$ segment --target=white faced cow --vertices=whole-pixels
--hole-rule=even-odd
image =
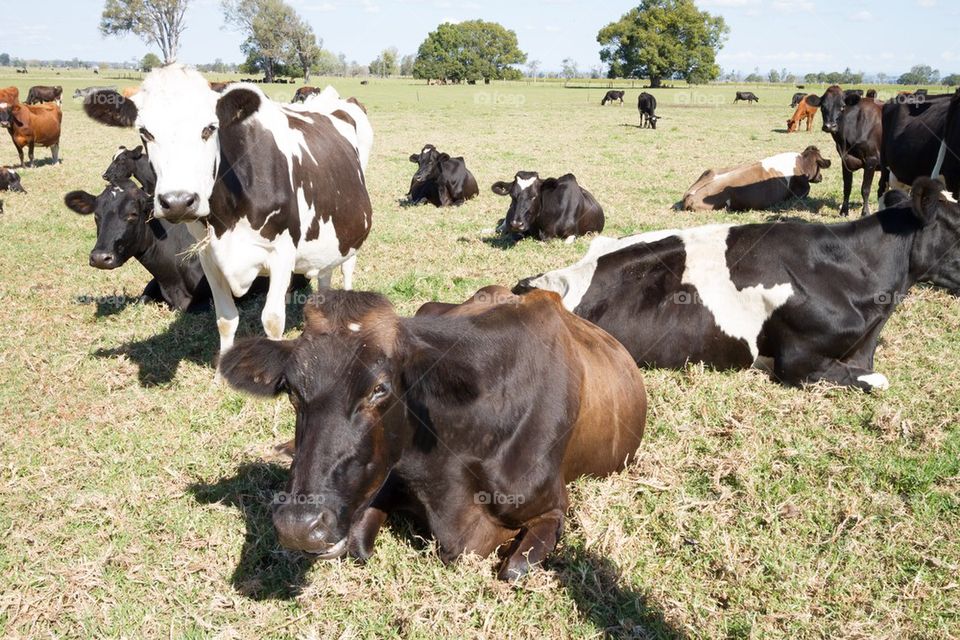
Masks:
[[[214,297],[222,354],[232,346],[239,316],[232,296],[245,293],[259,274],[270,275],[270,284],[261,318],[267,336],[279,340],[285,327],[285,297],[292,271],[328,283],[332,269],[342,264],[345,288],[350,288],[355,255],[371,229],[372,210],[364,179],[364,168],[373,134],[362,108],[329,94],[296,106],[272,102],[256,85],[231,84],[221,93],[214,92],[200,73],[176,64],[152,71],[137,94],[127,99],[112,91],[99,91],[86,98],[84,107],[89,117],[111,126],[136,126],[157,176],[154,216],[173,222],[186,222],[201,246],[199,256]]]

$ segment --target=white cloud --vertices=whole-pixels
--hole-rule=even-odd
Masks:
[[[775,0],[771,6],[773,10],[783,13],[790,13],[813,12],[816,8],[814,3],[809,0]]]

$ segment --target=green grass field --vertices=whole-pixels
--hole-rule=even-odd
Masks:
[[[778,387],[759,372],[647,371],[651,413],[639,461],[621,474],[574,483],[566,534],[548,564],[515,586],[496,582],[491,561],[472,558],[444,567],[432,546],[400,522],[381,533],[372,562],[309,562],[279,547],[270,520],[270,492],[283,487],[288,465],[271,448],[293,436],[293,413],[286,399],[256,400],[212,384],[217,335],[212,314],[189,316],[131,302],[149,278],[136,262],[109,273],[86,265],[95,237],[94,223],[65,209],[62,195],[79,187],[98,194],[115,147],[138,144],[135,132],[95,125],[70,97],[77,86],[133,82],[33,70],[26,79],[7,70],[0,85],[63,84],[62,164],[20,170],[27,195],[7,194],[0,228],[0,635],[5,637],[428,638],[947,638],[960,636],[960,301],[932,288],[916,287],[887,324],[875,363],[893,387],[873,395],[819,386],[802,390]],[[365,102],[377,136],[367,179],[375,209],[373,232],[361,251],[355,286],[383,292],[407,315],[428,299],[459,301],[487,283],[503,284],[575,261],[589,245],[526,241],[507,249],[484,233],[505,213],[509,200],[490,193],[489,185],[525,168],[550,176],[572,171],[606,209],[608,235],[695,224],[800,218],[817,223],[836,223],[842,186],[835,148],[824,132],[784,133],[793,86],[753,87],[761,103],[732,105],[734,86],[655,90],[662,118],[657,131],[637,129],[636,89],[628,90],[626,106],[598,106],[604,88],[566,89],[555,83],[431,87],[409,81],[334,80],[340,92]],[[815,143],[835,162],[807,199],[770,212],[698,214],[671,209],[702,171],[800,149]],[[458,209],[408,208],[399,204],[414,170],[407,157],[428,142],[465,159],[481,184],[481,196]],[[258,304],[243,306],[240,335],[261,335]],[[0,132],[0,164],[15,164],[16,152],[6,133]],[[267,86],[270,95],[287,102],[295,86]],[[290,308],[287,334],[298,335],[300,315]]]

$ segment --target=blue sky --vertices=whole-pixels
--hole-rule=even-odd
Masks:
[[[732,30],[718,60],[723,68],[745,71],[787,68],[791,72],[841,70],[849,65],[854,71],[899,73],[918,63],[927,63],[944,73],[960,71],[960,3],[956,0],[696,0],[701,8],[724,16]],[[584,71],[599,63],[596,31],[637,4],[636,0],[377,0],[288,0],[313,26],[325,47],[362,63],[370,62],[383,47],[396,46],[401,53],[414,53],[426,34],[441,22],[478,18],[496,21],[517,32],[521,49],[542,62],[542,70],[559,70],[563,58],[572,57]],[[149,49],[136,38],[102,38],[97,30],[102,2],[98,0],[42,0],[24,23],[8,12],[0,22],[0,51],[27,58],[74,58],[111,61],[138,59]],[[184,62],[241,61],[239,33],[224,28],[219,0],[191,0],[180,58]]]

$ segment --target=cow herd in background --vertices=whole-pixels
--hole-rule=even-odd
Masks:
[[[270,100],[257,85],[209,83],[198,72],[172,64],[152,72],[137,90],[124,97],[113,86],[77,90],[88,116],[105,125],[135,128],[142,143],[130,150],[121,146],[106,169],[101,194],[72,191],[63,199],[69,209],[96,219],[97,239],[89,264],[110,270],[136,258],[153,276],[142,296],[184,311],[215,307],[220,344],[216,375],[239,389],[262,396],[288,395],[297,412],[289,495],[322,496],[321,500],[286,500],[274,509],[273,520],[282,545],[325,558],[369,558],[384,520],[395,511],[414,511],[432,533],[445,562],[467,552],[502,555],[498,577],[516,580],[555,548],[568,504],[566,483],[582,475],[606,476],[629,463],[643,436],[648,399],[639,366],[679,368],[698,362],[718,369],[763,368],[780,384],[799,385],[821,381],[870,391],[890,384],[872,365],[880,331],[910,286],[923,281],[960,294],[960,207],[931,175],[943,174],[955,192],[960,172],[947,147],[960,149],[958,134],[960,97],[934,96],[884,105],[873,96],[830,87],[823,96],[795,95],[793,129],[819,111],[841,154],[845,216],[853,170],[912,183],[911,195],[897,189],[883,194],[883,211],[868,217],[866,186],[863,218],[834,225],[792,222],[666,229],[621,238],[595,237],[583,259],[565,268],[522,279],[512,288],[485,286],[464,303],[430,302],[406,319],[380,294],[350,291],[357,253],[372,230],[373,214],[365,177],[374,134],[364,105],[329,88],[300,87],[289,105]],[[533,171],[517,171],[511,180],[493,182],[492,192],[511,201],[496,230],[505,237],[568,240],[604,230],[604,209],[571,173],[548,179]],[[687,210],[760,209],[807,194],[831,162],[813,145],[737,167],[704,171],[679,204]],[[404,201],[442,207],[463,205],[479,194],[478,182],[463,160],[427,144],[408,158],[417,167]],[[265,291],[261,320],[266,337],[233,341],[239,319],[235,298]],[[305,303],[303,335],[284,341],[286,293],[316,278],[321,288]],[[645,91],[637,98],[642,127],[657,128],[656,99]],[[345,290],[329,289],[332,270],[340,267]],[[0,186],[19,184],[12,169],[0,173]],[[479,460],[467,478],[454,460]],[[624,91],[609,91],[600,103],[623,102]],[[758,102],[753,92],[737,92],[735,101]]]

